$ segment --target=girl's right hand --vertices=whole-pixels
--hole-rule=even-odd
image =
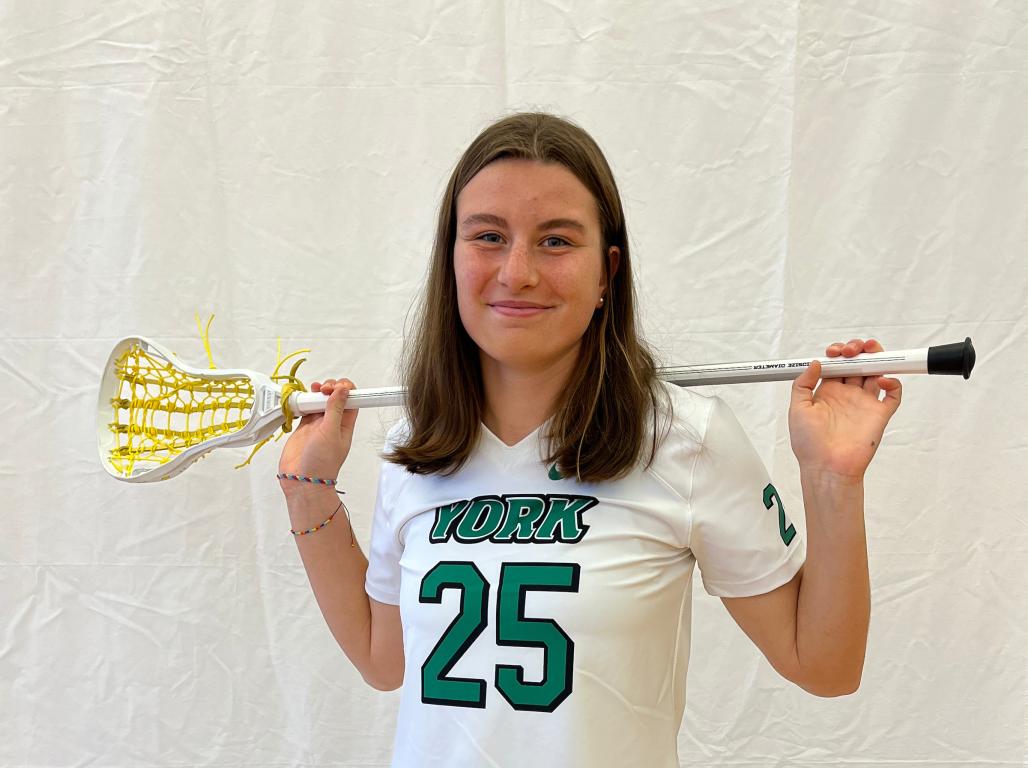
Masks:
[[[278,472],[330,479],[335,479],[350,450],[358,409],[344,410],[350,390],[357,388],[350,379],[343,378],[311,383],[311,391],[328,395],[325,413],[304,415],[293,428],[280,457]],[[280,480],[283,490],[287,492],[302,484],[287,480]]]

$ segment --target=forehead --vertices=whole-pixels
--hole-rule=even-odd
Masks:
[[[539,215],[574,214],[591,223],[596,223],[596,205],[591,193],[570,170],[558,163],[543,163],[533,160],[504,158],[485,165],[467,184],[456,197],[458,219],[469,213],[492,212],[504,212],[508,219],[519,214],[534,217]]]

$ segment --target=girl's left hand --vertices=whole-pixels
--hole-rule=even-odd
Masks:
[[[817,387],[822,365],[815,358],[793,383],[789,413],[789,425],[792,449],[803,472],[827,473],[849,481],[862,481],[864,474],[880,443],[887,424],[900,405],[903,385],[897,380],[880,376],[833,378],[823,379]],[[826,355],[852,357],[863,352],[883,352],[882,346],[875,340],[853,339],[847,343],[833,343],[826,349]],[[882,390],[886,395],[883,401],[878,400]]]

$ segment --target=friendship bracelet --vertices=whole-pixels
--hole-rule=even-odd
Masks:
[[[323,479],[319,478],[286,473],[277,473],[276,476],[279,480],[288,479],[297,481],[306,482],[317,485],[323,485],[333,487],[338,483],[335,479]],[[336,490],[336,494],[345,495],[345,491]]]

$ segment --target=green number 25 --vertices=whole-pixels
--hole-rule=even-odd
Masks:
[[[555,620],[525,617],[525,598],[527,590],[578,592],[580,567],[577,563],[503,563],[500,572],[496,617],[496,643],[501,646],[538,647],[543,649],[543,679],[538,682],[526,682],[522,666],[496,664],[494,685],[515,710],[552,712],[571,693],[574,643]],[[454,588],[461,592],[460,610],[422,665],[422,701],[431,704],[484,708],[486,681],[481,679],[448,677],[448,673],[487,626],[489,583],[472,561],[441,561],[424,576],[418,597],[421,603],[441,603],[443,589]]]

